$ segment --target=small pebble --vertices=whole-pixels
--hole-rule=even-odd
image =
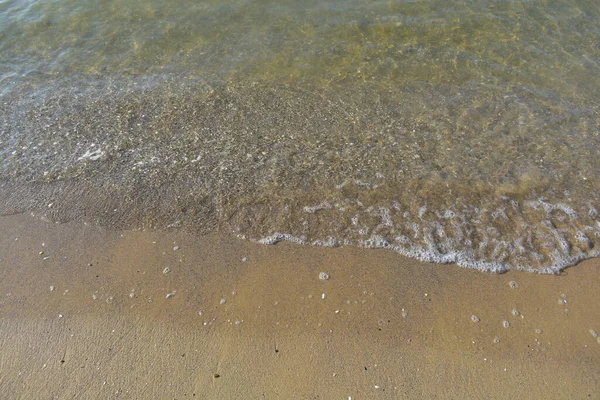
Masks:
[[[166,296],[167,299],[174,297],[176,293],[176,291],[175,291],[168,293]]]
[[[598,338],[599,336],[598,332],[597,331],[593,329],[589,329],[589,333],[595,338]]]
[[[326,294],[324,293],[322,293],[322,297],[321,295],[322,299],[324,299],[326,298]]]
[[[173,249],[173,251],[175,251],[179,250],[179,246],[174,246]]]
[[[401,311],[401,315],[403,318],[407,318],[408,316],[408,312],[403,308]]]
[[[496,337],[497,338],[494,338],[493,342],[495,343],[499,343],[500,342],[500,338]]]
[[[243,262],[247,262],[248,260],[248,258],[247,257],[243,257],[241,261]]]
[[[520,314],[520,313],[517,309],[513,309],[511,312],[513,316],[519,316]]]
[[[544,333],[543,332],[542,329],[535,329],[535,333],[540,334]]]
[[[559,299],[558,302],[559,305],[563,305],[566,304],[566,300],[562,299]]]
[[[129,294],[130,299],[131,298],[134,298],[135,296],[135,295],[133,292]]]
[[[163,274],[166,274],[170,272],[170,268],[169,267],[165,267],[163,271]]]
[[[320,280],[327,280],[329,279],[329,275],[325,272],[320,272],[319,277]]]
[[[480,318],[478,316],[474,315],[472,315],[471,318],[472,321],[476,323],[480,322]]]
[[[504,328],[509,328],[510,326],[510,325],[509,321],[503,321],[502,325],[503,325]]]
[[[510,281],[508,284],[510,288],[518,288],[519,286],[517,282],[515,281]]]
[[[50,291],[54,291],[55,289],[55,287],[54,286],[50,286],[49,289]]]
[[[222,298],[220,301],[221,306],[222,305],[226,303],[226,299]]]

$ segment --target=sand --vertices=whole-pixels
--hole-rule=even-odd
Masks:
[[[81,223],[56,224],[25,214],[0,217],[0,383],[2,398],[163,399],[441,399],[600,399],[600,343],[591,330],[600,331],[600,259],[587,260],[557,276],[542,276],[526,273],[489,274],[448,265],[425,264],[384,250],[309,247],[283,243],[271,247],[222,235],[194,236],[178,232],[113,231]],[[320,279],[320,272],[328,273],[328,279]]]

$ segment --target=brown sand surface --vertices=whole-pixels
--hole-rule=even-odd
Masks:
[[[60,398],[97,399],[437,399],[600,399],[600,343],[591,330],[600,331],[600,259],[586,261],[558,276],[542,276],[526,273],[488,274],[448,265],[426,264],[386,251],[345,248],[314,248],[283,243],[271,247],[225,236],[197,237],[178,232],[110,231],[81,223],[55,224],[27,215],[0,217],[0,399],[41,399]],[[329,280],[319,280],[319,272],[328,272]]]

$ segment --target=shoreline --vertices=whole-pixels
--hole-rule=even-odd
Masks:
[[[495,275],[449,265],[423,263],[385,250],[307,247],[285,243],[269,246],[219,235],[197,236],[176,232],[114,231],[79,223],[55,224],[23,214],[0,217],[0,295],[1,386],[7,396],[28,398],[42,392],[50,397],[125,398],[309,398],[313,399],[416,398],[593,398],[600,390],[600,341],[591,333],[600,331],[600,293],[597,289],[600,276],[600,258],[587,260],[555,277],[516,272]],[[329,280],[318,279],[320,271],[329,274]]]
[[[421,254],[422,259],[440,262],[450,261],[496,272],[506,269],[534,269],[540,272],[555,272],[584,258],[599,255],[598,197],[596,137],[585,130],[565,142],[564,131],[579,132],[580,125],[594,114],[588,107],[574,108],[560,98],[542,107],[534,97],[527,104],[540,110],[528,115],[517,90],[505,88],[491,94],[481,88],[420,83],[386,88],[360,81],[337,87],[287,85],[277,81],[234,80],[211,87],[191,76],[181,81],[172,76],[162,84],[146,86],[107,76],[90,87],[77,83],[39,87],[40,92],[26,90],[7,97],[1,108],[7,116],[3,126],[9,137],[0,150],[6,155],[0,173],[0,214],[34,212],[55,221],[89,221],[115,229],[181,229],[197,234],[229,232],[258,240],[277,232],[304,238],[309,243],[335,241],[339,244],[396,247],[401,254]],[[572,116],[568,126],[553,116],[563,113]],[[481,123],[493,114],[499,118],[490,126]],[[474,101],[482,103],[480,112],[472,109]],[[545,137],[543,141],[529,143],[536,137]]]

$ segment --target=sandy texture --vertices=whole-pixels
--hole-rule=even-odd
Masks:
[[[594,258],[556,276],[541,276],[525,273],[490,275],[449,265],[424,264],[387,251],[313,248],[282,243],[273,247],[221,236],[198,237],[168,232],[109,231],[81,224],[52,224],[30,216],[19,215],[0,218],[0,384],[3,398],[259,399],[396,399],[400,398],[489,399],[600,399],[600,344],[591,330],[600,331],[600,261]],[[318,279],[321,271],[329,274],[329,280]]]

